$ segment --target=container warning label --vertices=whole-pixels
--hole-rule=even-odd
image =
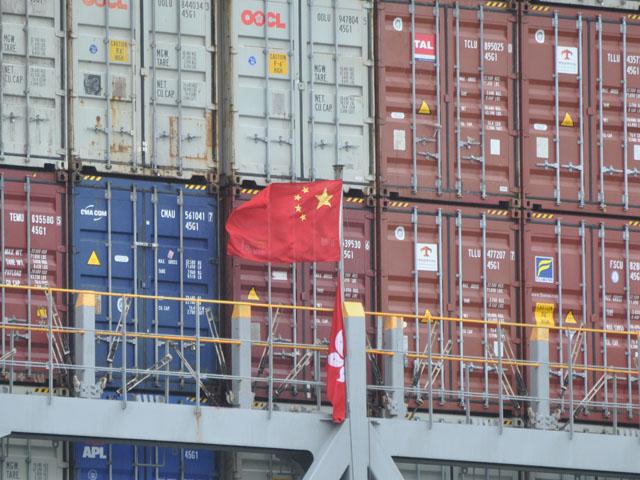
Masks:
[[[556,46],[556,71],[560,74],[578,75],[578,49],[574,47]]]
[[[269,73],[272,75],[288,75],[288,55],[285,53],[275,53],[269,52]]]
[[[406,131],[397,129],[393,131],[393,142],[394,150],[399,151],[406,151]]]
[[[109,62],[129,63],[129,45],[128,41],[124,40],[109,40]]]
[[[554,283],[554,267],[553,258],[551,257],[535,256],[535,281],[541,283]]]
[[[438,245],[429,243],[417,243],[415,248],[416,270],[421,271],[429,271],[438,272]]]
[[[435,62],[436,58],[435,34],[422,34],[416,33],[414,41],[415,59],[421,61]]]
[[[95,266],[100,266],[101,264],[100,260],[99,259],[95,250],[93,250],[87,262],[88,265]]]
[[[549,143],[548,138],[544,137],[536,137],[536,158],[547,159],[549,158]]]
[[[554,312],[555,304],[551,303],[536,303],[534,313],[536,325],[543,327],[551,327],[555,326],[554,319]]]

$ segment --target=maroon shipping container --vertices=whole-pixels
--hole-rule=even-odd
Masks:
[[[569,328],[573,326],[603,329],[613,332],[639,332],[640,325],[640,223],[605,217],[598,218],[540,213],[529,213],[524,226],[524,303],[525,321],[530,324],[551,323]],[[638,402],[637,383],[637,334],[562,332],[551,330],[549,334],[550,362],[557,364],[552,368],[551,381],[552,410],[561,412],[561,418],[568,419],[570,409],[568,364],[573,364],[573,402],[577,420],[610,423],[613,419],[613,402],[625,405],[617,411],[619,424],[632,421],[632,402]],[[525,334],[530,338],[532,331],[528,328]],[[605,373],[605,366],[613,370]]]
[[[520,248],[519,221],[517,212],[469,207],[444,206],[390,201],[384,204],[380,220],[380,304],[382,311],[422,315],[428,310],[433,315],[469,319],[485,319],[506,322],[520,322],[519,252]],[[502,352],[498,345],[498,332],[495,326],[444,320],[433,323],[431,343],[433,356],[450,358],[434,361],[433,375],[434,409],[464,413],[465,397],[470,396],[471,413],[497,413],[499,386],[496,364],[501,355],[504,361],[519,358],[520,344],[517,329],[513,327],[502,327],[504,343]],[[407,400],[411,406],[419,406],[425,398],[429,383],[425,359],[407,362],[405,387],[420,388],[420,392],[409,392]],[[408,352],[428,353],[427,326],[405,318],[406,347]],[[503,396],[522,393],[523,373],[513,365],[504,365]],[[505,410],[517,411],[522,406],[518,402],[504,401]]]
[[[3,284],[67,288],[67,232],[66,187],[64,182],[58,182],[55,173],[37,171],[0,169],[0,246]],[[2,379],[8,380],[12,370],[15,382],[42,383],[47,380],[47,369],[41,365],[49,360],[47,333],[16,330],[3,330],[0,348],[3,355],[10,352],[12,343],[17,351],[10,359],[20,363],[12,367],[0,361]],[[3,325],[19,325],[46,326],[48,322],[48,304],[44,293],[1,288],[0,306]],[[55,293],[53,299],[61,324],[67,325],[66,295]],[[70,361],[61,350],[67,350],[68,340],[56,334],[53,339],[59,356],[55,360]],[[32,362],[39,362],[41,366],[33,366]],[[56,370],[56,383],[60,372]]]
[[[278,304],[314,306],[333,309],[335,297],[338,267],[336,263],[325,262],[313,264],[306,263],[266,265],[226,256],[225,298],[233,300],[258,300]],[[375,309],[375,209],[363,198],[345,198],[343,218],[344,232],[345,300],[360,301],[368,311]],[[305,355],[305,350],[274,348],[274,401],[316,402],[325,400],[325,387],[318,388],[314,385],[288,383],[284,380],[288,377],[298,381],[325,381],[326,353]],[[293,311],[289,309],[273,308],[271,313],[274,326],[274,342],[312,344],[328,346],[330,333],[331,313]],[[265,379],[254,383],[254,391],[257,399],[268,400],[268,350],[263,347],[253,347],[252,352],[252,376]],[[268,309],[252,308],[252,339],[266,341],[268,337]],[[259,192],[255,189],[239,189],[222,201],[227,214]]]
[[[527,207],[567,211],[582,211],[599,214],[633,215],[632,208],[640,206],[640,20],[627,12],[552,5],[533,5],[523,2],[520,34],[522,83],[521,90],[523,177],[523,194]]]
[[[383,193],[412,199],[456,201],[508,206],[511,201],[519,197],[519,167],[517,133],[517,33],[517,12],[509,2],[445,1],[414,4],[407,1],[378,1],[378,32],[377,41],[378,65],[379,177]]]

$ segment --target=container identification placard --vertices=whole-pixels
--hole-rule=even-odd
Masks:
[[[436,58],[435,39],[435,34],[422,34],[416,33],[414,41],[415,59],[420,61],[424,61],[435,62]]]

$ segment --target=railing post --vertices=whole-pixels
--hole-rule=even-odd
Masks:
[[[555,428],[556,424],[555,418],[551,416],[550,407],[550,376],[549,353],[549,329],[543,327],[541,321],[537,326],[532,329],[530,340],[531,361],[538,364],[531,367],[531,394],[533,398],[532,407],[533,418],[531,418],[534,427],[541,429],[550,429]]]
[[[404,418],[406,413],[406,408],[404,398],[404,353],[403,330],[403,319],[399,317],[386,317],[384,323],[383,346],[385,350],[389,350],[395,353],[391,356],[384,356],[384,383],[388,393],[388,402],[386,406],[387,415],[391,417],[396,417]]]
[[[75,390],[77,396],[84,398],[100,398],[102,392],[100,387],[96,385],[95,370],[95,348],[96,342],[95,327],[96,305],[96,295],[87,293],[81,293],[78,296],[75,306],[75,327],[84,333],[72,335],[75,349],[77,370],[74,372],[77,379]]]
[[[233,404],[241,408],[251,408],[253,401],[253,393],[251,390],[251,306],[247,305],[234,305],[232,316],[232,338],[241,342],[239,345],[232,345],[232,374],[234,378],[232,381],[233,399]]]

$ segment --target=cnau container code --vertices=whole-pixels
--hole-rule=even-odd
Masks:
[[[73,288],[105,292],[211,299],[218,298],[218,219],[217,198],[202,185],[134,180],[130,178],[83,176],[72,186],[73,246]],[[152,299],[134,299],[128,302],[121,297],[102,296],[97,303],[96,328],[113,331],[142,332],[164,335],[196,336],[196,319],[200,320],[200,336],[210,338],[212,325],[208,322],[218,322],[218,311],[214,305],[202,305],[197,316],[194,303]],[[195,350],[185,342],[173,342],[158,338],[139,338],[127,342],[127,367],[140,370],[154,369],[169,354],[172,358],[169,369],[180,378],[155,375],[136,388],[140,390],[170,393],[195,393],[195,380],[189,373],[188,364],[195,368]],[[109,378],[108,388],[121,388],[120,374],[107,375],[100,367],[122,367],[122,344],[106,338],[96,337],[96,378],[105,375]],[[206,344],[200,349],[201,371],[205,384],[211,387],[212,380],[205,375],[216,373],[218,360],[213,344]]]
[[[67,288],[67,187],[64,178],[50,172],[18,170],[2,168],[0,172],[0,251],[1,281],[2,285]],[[52,298],[52,312],[48,310],[48,299],[44,292],[0,288],[0,311],[3,328],[0,347],[1,355],[12,361],[10,365],[5,362],[0,362],[0,376],[2,380],[33,384],[43,384],[47,382],[47,368],[49,345],[46,333],[12,328],[20,326],[33,327],[47,325],[50,315],[58,321],[57,326],[66,326],[68,322],[67,297],[60,293],[53,293]],[[56,362],[67,364],[70,360],[69,342],[65,335],[54,334],[53,341],[57,353]],[[57,386],[63,381],[61,370],[56,370],[54,379]],[[9,353],[15,348],[15,355]]]
[[[225,175],[235,184],[252,183],[261,187],[272,181],[335,179],[335,168],[342,169],[346,188],[363,189],[372,186],[374,181],[373,140],[373,35],[372,12],[368,1],[358,0],[300,2],[251,0],[240,2],[224,2],[226,28],[224,62],[224,98],[222,155]]]
[[[446,0],[416,3],[405,1],[377,1],[377,117],[378,145],[377,150],[379,186],[381,193],[410,199],[453,201],[509,206],[520,196],[518,133],[518,58],[517,13],[510,2],[488,2],[477,0]]]
[[[225,299],[240,301],[256,301],[287,305],[300,305],[333,308],[338,270],[337,264],[331,262],[266,265],[228,256],[225,263]],[[344,282],[345,300],[362,302],[366,310],[372,311],[375,307],[375,210],[366,199],[345,197],[343,214],[344,236]],[[305,349],[274,348],[274,389],[276,401],[311,403],[325,401],[325,364],[326,354]],[[272,315],[273,327],[274,342],[327,346],[330,337],[331,313],[300,311],[275,307],[270,310],[254,306],[252,310],[252,338],[255,342],[268,340],[268,317]],[[254,385],[254,392],[257,399],[263,400],[268,398],[268,348],[255,346],[252,350],[252,377],[256,378]],[[223,198],[224,209],[227,214],[258,193],[259,189],[235,189]],[[373,334],[373,324],[368,331]]]

